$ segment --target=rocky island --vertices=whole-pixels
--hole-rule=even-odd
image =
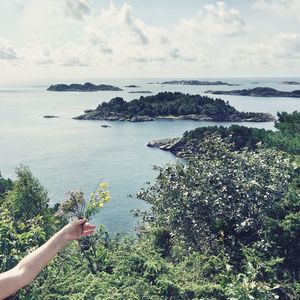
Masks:
[[[137,93],[148,94],[152,93],[152,91],[146,90],[147,91],[142,90],[140,91],[130,91],[127,93]]]
[[[288,85],[300,85],[300,82],[296,81],[284,81],[282,82],[281,83],[281,84]]]
[[[88,112],[73,119],[80,120],[98,120],[121,121],[141,122],[146,121],[152,121],[156,119],[177,119],[201,121],[246,122],[265,122],[274,121],[274,117],[267,113],[239,112],[227,102],[221,99],[213,99],[206,96],[185,94],[178,92],[162,92],[155,95],[146,97],[142,96],[138,99],[133,100],[129,102],[120,97],[115,97],[108,102],[104,102],[98,106],[95,110],[88,110]]]
[[[71,85],[63,84],[58,84],[52,85],[46,90],[50,91],[67,92],[87,92],[106,91],[121,91],[123,90],[119,88],[111,85],[102,84],[98,85],[93,84],[89,82],[84,83],[86,84],[69,84]]]
[[[133,85],[127,85],[124,87],[129,88],[138,88],[141,86]]]
[[[59,118],[59,116],[51,115],[45,115],[42,117],[48,119],[55,118]]]
[[[208,81],[190,80],[174,80],[172,81],[158,82],[158,84],[162,84],[179,85],[193,85],[210,86],[222,85],[231,86],[237,86],[240,84],[232,84],[220,81]]]
[[[262,97],[283,97],[300,98],[300,90],[296,90],[291,92],[285,91],[279,91],[273,88],[265,87],[256,87],[258,88],[248,89],[237,90],[225,91],[217,91],[209,90],[204,93],[206,93],[218,95],[232,95],[243,96]]]

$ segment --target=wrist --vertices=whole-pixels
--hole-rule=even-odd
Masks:
[[[60,231],[56,232],[58,233],[56,234],[60,244],[63,246],[67,244],[69,242],[67,230],[66,232],[65,228],[67,227],[63,227]]]

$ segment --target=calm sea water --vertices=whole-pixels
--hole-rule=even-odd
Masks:
[[[148,181],[152,181],[155,177],[152,166],[175,161],[175,157],[169,153],[146,147],[146,143],[152,139],[181,136],[185,131],[201,126],[216,125],[230,125],[234,123],[197,122],[193,121],[165,120],[142,123],[87,121],[79,121],[71,118],[80,114],[86,109],[94,108],[103,101],[107,101],[116,96],[120,96],[127,100],[137,98],[141,95],[127,93],[132,89],[123,87],[129,84],[135,84],[140,86],[139,90],[149,90],[155,93],[162,91],[178,91],[192,94],[201,93],[210,89],[232,89],[236,87],[190,86],[151,84],[166,79],[121,79],[101,80],[89,79],[94,83],[107,83],[121,87],[125,91],[117,92],[72,93],[46,91],[47,86],[55,82],[46,81],[24,86],[6,85],[0,85],[0,171],[4,177],[15,178],[15,168],[21,164],[28,165],[34,174],[47,189],[50,197],[51,204],[61,201],[67,191],[80,188],[88,195],[93,192],[100,181],[109,181],[112,199],[94,220],[95,224],[104,223],[111,232],[127,232],[133,229],[136,221],[132,216],[131,209],[147,209],[146,203],[126,196],[134,194]],[[300,110],[300,99],[284,98],[259,98],[232,96],[219,96],[223,99],[228,101],[239,110],[261,112],[269,112],[274,114],[278,111],[289,111]],[[258,86],[268,86],[283,90],[295,90],[298,86],[286,86],[278,83],[284,79],[253,79],[219,79],[224,81],[241,84],[240,88],[248,88]],[[242,125],[272,129],[273,123],[246,123]],[[44,119],[43,115],[58,115],[59,119]],[[102,128],[100,124],[109,124],[112,128]],[[73,82],[83,83],[85,81],[71,80]],[[256,80],[259,84],[252,84]]]

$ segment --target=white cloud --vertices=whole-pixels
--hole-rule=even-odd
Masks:
[[[151,62],[164,62],[166,58],[166,54],[168,46],[166,43],[164,48],[161,41],[163,28],[153,27],[148,26],[141,20],[133,17],[131,5],[125,4],[119,8],[112,4],[111,4],[109,8],[102,11],[100,15],[94,19],[90,19],[89,23],[85,29],[85,34],[86,41],[101,53],[104,60],[111,59],[116,64],[123,65],[123,66],[131,64],[139,65]]]
[[[70,36],[72,34],[72,38],[77,34],[77,28],[81,27],[86,18],[88,18],[90,14],[89,0],[32,0],[26,4],[22,10],[20,17],[17,22],[24,35],[28,36],[30,35],[41,36],[44,43],[47,39],[51,42],[56,41],[58,36],[62,36],[65,38],[67,30]]]
[[[8,40],[0,37],[0,60],[15,60],[18,58],[17,55],[16,51],[12,45],[11,41]]]
[[[245,29],[245,25],[246,25],[244,21],[241,17],[239,12],[237,9],[233,8],[228,9],[226,5],[223,1],[219,1],[216,5],[205,5],[205,13],[200,15],[203,17],[204,15],[204,22],[206,22],[212,26],[213,30],[217,30],[225,35],[234,36],[239,35],[244,33]]]
[[[26,47],[21,49],[21,54],[24,60],[25,61],[26,60],[28,64],[43,65],[53,64],[54,62],[52,55],[52,50],[50,45],[46,44],[37,45],[33,44],[28,44]]]
[[[131,14],[132,12],[132,7],[126,4],[120,9],[121,18],[124,19],[124,22],[128,28],[133,34],[137,36],[141,43],[144,45],[148,44],[148,38],[143,31],[142,27],[144,26],[143,22],[134,20]]]
[[[276,35],[267,37],[262,41],[253,41],[250,46],[250,41],[246,44],[241,44],[236,47],[235,51],[230,51],[228,58],[230,63],[229,66],[239,69],[247,69],[251,68],[253,70],[272,70],[271,76],[272,75],[279,70],[284,70],[288,69],[290,71],[295,70],[299,67],[300,57],[300,35],[297,33],[280,33]],[[283,74],[279,73],[277,74],[280,76]]]
[[[92,49],[85,45],[80,45],[73,42],[67,42],[62,46],[54,48],[50,45],[45,44],[41,45],[28,44],[26,47],[21,49],[20,52],[24,59],[24,63],[30,65],[35,65],[54,66],[52,65],[67,67],[84,67],[88,66],[93,63],[92,58],[97,59],[96,53],[92,53]]]
[[[118,8],[115,5],[111,4],[109,8],[102,11],[99,17],[94,20],[91,25],[88,29],[92,34],[92,38],[96,43],[98,39],[101,43],[105,39],[111,38],[114,39],[126,39],[129,44],[134,44],[147,45],[149,41],[147,36],[144,30],[146,26],[142,21],[137,19],[133,18],[132,13],[132,7],[125,3],[122,7]]]
[[[153,26],[148,26],[141,20],[133,17],[132,9],[127,3],[119,8],[112,4],[108,9],[102,11],[99,17],[91,22],[86,28],[86,34],[90,42],[102,52],[108,54],[113,54],[113,60],[117,63],[124,65],[129,64],[134,64],[143,65],[151,63],[160,64],[170,63],[175,64],[192,63],[196,61],[207,64],[204,52],[209,53],[215,45],[216,41],[229,36],[234,37],[245,33],[245,23],[236,9],[229,8],[222,2],[217,2],[216,6],[208,5],[194,17],[189,19],[181,19],[176,26],[171,27]]]
[[[84,19],[84,17],[88,16],[90,13],[89,1],[87,0],[64,0],[62,5],[63,11],[65,15],[75,19],[80,20]]]
[[[21,6],[26,5],[29,0],[0,0],[0,8],[1,6],[4,7],[11,7],[18,6],[23,7]]]
[[[253,5],[255,9],[262,11],[268,14],[280,16],[286,16],[291,17],[293,16],[299,19],[300,13],[300,1],[298,0],[255,0],[254,5]]]
[[[212,5],[205,5],[191,17],[182,18],[172,25],[150,25],[135,15],[132,7],[126,3],[120,6],[112,4],[97,15],[92,11],[92,7],[88,0],[49,0],[45,1],[31,0],[31,4],[24,9],[21,22],[23,45],[16,50],[9,41],[0,39],[0,59],[7,61],[15,60],[25,68],[33,68],[55,71],[59,74],[63,70],[72,70],[84,72],[91,72],[91,76],[104,69],[119,76],[130,73],[134,76],[139,72],[147,77],[150,71],[155,75],[171,74],[175,76],[182,76],[191,72],[200,76],[209,72],[216,74],[232,72],[271,70],[278,67],[287,68],[300,62],[300,32],[292,32],[288,31],[281,33],[274,29],[274,34],[265,34],[266,29],[255,23],[248,24],[238,10],[226,5],[223,1],[219,1]],[[274,5],[275,1],[256,0],[256,9],[263,9],[263,4]],[[285,0],[276,0],[277,4],[284,5]]]
[[[53,59],[56,63],[57,64],[61,66],[71,67],[76,66],[83,67],[88,66],[92,63],[92,59],[93,55],[88,47],[84,45],[79,45],[75,43],[69,42],[68,43],[59,48],[58,48],[54,50],[52,55]]]
[[[245,29],[245,23],[236,9],[228,8],[221,0],[214,5],[206,5],[195,17],[180,20],[176,25],[171,27],[163,26],[150,26],[134,16],[132,7],[126,3],[119,7],[111,4],[107,9],[103,9],[98,16],[92,16],[88,0],[49,0],[43,3],[38,0],[33,0],[24,10],[21,24],[26,36],[31,35],[26,47],[22,47],[22,56],[27,63],[42,65],[54,64],[60,66],[97,66],[109,63],[109,64],[132,68],[155,65],[159,68],[164,65],[181,67],[197,62],[204,66],[209,64],[207,57],[222,37],[235,36],[243,34]],[[63,15],[68,15],[71,19],[83,21],[78,30],[75,40],[71,38],[59,46],[52,40],[57,40],[63,31],[75,25],[70,25]],[[31,32],[35,32],[35,36],[32,36]],[[77,29],[73,28],[72,32]]]
[[[287,59],[292,60],[296,59],[300,59],[300,34],[296,33],[283,33],[278,35],[278,38],[276,42],[275,48],[275,53],[276,57],[286,60]]]
[[[203,10],[200,10],[196,16],[192,18],[186,19],[181,19],[179,26],[179,30],[184,31],[191,32],[196,35],[197,34],[205,35],[206,38],[225,36],[238,36],[244,34],[246,26],[245,21],[241,17],[239,11],[233,8],[228,9],[224,2],[220,1],[213,5],[206,5]]]

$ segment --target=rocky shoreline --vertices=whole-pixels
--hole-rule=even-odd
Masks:
[[[209,90],[205,92],[205,93],[217,95],[233,95],[242,96],[261,97],[283,97],[300,98],[300,90],[296,90],[291,92],[285,91],[279,91],[273,88],[265,87],[256,87],[258,88],[248,89],[237,90],[225,91],[217,91]]]
[[[181,149],[182,149],[183,143],[181,138],[165,138],[167,139],[153,140],[150,141],[145,145],[151,148],[159,148],[160,150],[169,151],[177,156]]]
[[[139,122],[143,122],[154,121],[155,119],[151,117],[147,116],[132,116],[124,114],[116,113],[99,114],[97,111],[92,111],[79,116],[73,118],[73,119],[78,120],[99,120],[104,121],[102,120],[109,121],[120,121]]]
[[[275,120],[275,118],[273,115],[266,113],[246,113],[242,112],[238,114],[234,114],[225,118],[221,118],[217,116],[215,118],[205,115],[200,115],[194,114],[175,116],[162,116],[152,117],[145,115],[138,115],[134,116],[126,114],[112,112],[103,114],[95,110],[92,111],[88,110],[88,112],[82,115],[77,116],[72,119],[79,120],[92,120],[119,121],[140,122],[144,122],[153,121],[159,119],[189,120],[198,121],[205,121],[228,122],[271,122]]]

